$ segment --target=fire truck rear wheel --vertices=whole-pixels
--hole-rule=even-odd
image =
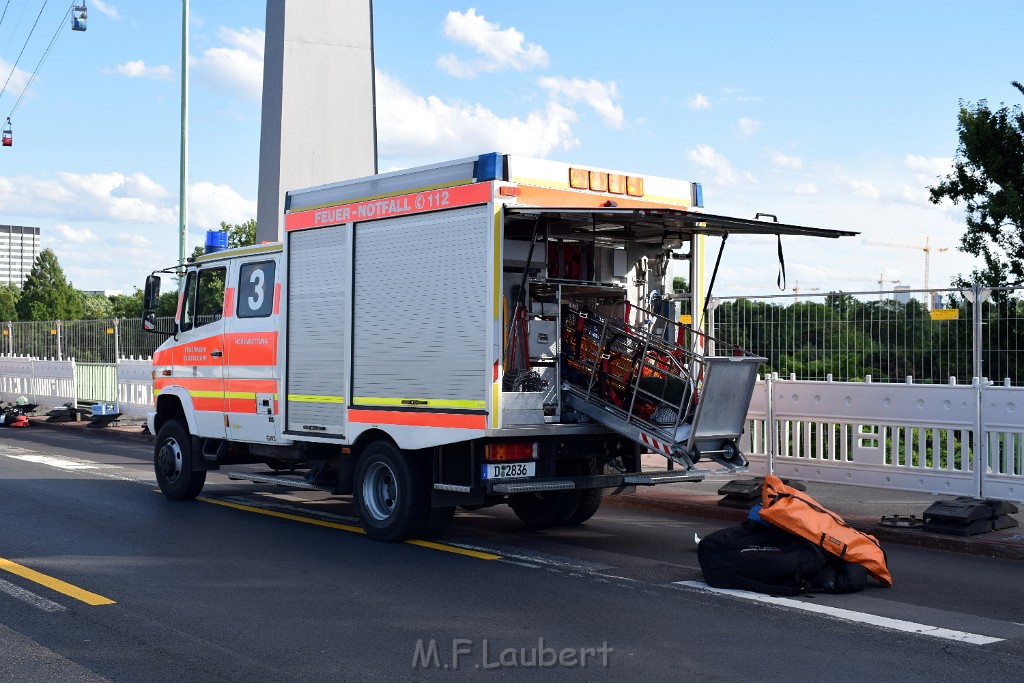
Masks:
[[[419,533],[419,536],[424,539],[434,538],[442,534],[447,528],[454,517],[455,507],[436,507],[431,509],[423,528]]]
[[[603,489],[588,489],[588,490],[575,491],[577,500],[573,510],[562,525],[571,526],[581,524],[590,519],[597,512],[601,505],[603,498]]]
[[[354,500],[361,525],[369,536],[384,541],[402,541],[419,534],[427,521],[430,510],[429,472],[427,459],[403,452],[389,442],[379,440],[369,445],[363,452],[356,466],[354,493]]]
[[[162,493],[171,500],[191,500],[197,496],[205,484],[206,471],[193,471],[193,456],[190,437],[187,427],[178,420],[169,420],[160,428],[155,442],[154,459],[156,478]]]
[[[562,525],[575,511],[578,498],[575,491],[551,491],[535,493],[520,494],[510,497],[509,504],[513,511],[523,524],[532,529],[542,529]]]

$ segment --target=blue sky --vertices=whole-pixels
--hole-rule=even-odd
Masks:
[[[380,168],[386,170],[495,150],[703,182],[707,211],[746,216],[765,210],[790,223],[858,230],[863,235],[839,243],[791,240],[785,243],[789,288],[874,290],[879,279],[922,288],[925,253],[919,249],[873,245],[871,241],[923,246],[930,237],[932,288],[972,268],[972,259],[956,251],[964,222],[959,207],[930,205],[925,188],[947,170],[955,152],[958,100],[1018,103],[1012,80],[1024,80],[1019,35],[1024,9],[1020,2],[692,2],[685,0],[634,2],[422,2],[374,0]],[[54,46],[12,117],[14,147],[0,149],[0,223],[38,225],[76,288],[132,291],[150,270],[176,261],[181,4],[146,0],[90,0],[88,32],[73,32],[61,21],[71,3],[36,0],[1,0],[8,10],[0,26],[0,76],[11,79],[0,98],[0,119],[7,118],[54,34]],[[190,0],[190,242],[200,242],[206,229],[256,216],[264,11],[263,3]],[[777,293],[774,241],[730,240],[719,278],[718,294]],[[40,20],[31,39],[25,40],[37,14]]]

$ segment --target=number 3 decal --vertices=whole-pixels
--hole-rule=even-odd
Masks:
[[[247,301],[248,305],[251,310],[258,310],[262,307],[264,299],[264,271],[261,269],[254,269],[251,274],[249,280],[253,285],[253,290],[254,296],[248,296]]]

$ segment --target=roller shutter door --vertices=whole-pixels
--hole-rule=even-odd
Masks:
[[[346,297],[351,285],[349,255],[348,225],[330,227],[289,233],[287,361],[287,431],[306,434],[341,435],[344,431],[347,384],[346,367],[348,354],[346,314],[348,308]]]
[[[488,240],[492,218],[487,207],[470,207],[431,214],[394,218],[357,224],[355,231],[355,282],[353,348],[353,404],[358,406],[419,405],[428,407],[484,409],[487,389]]]

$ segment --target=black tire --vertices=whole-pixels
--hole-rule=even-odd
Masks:
[[[566,526],[572,526],[584,523],[596,514],[602,503],[604,493],[603,489],[585,489],[576,491],[576,502],[574,508],[562,524]],[[594,458],[590,458],[580,464],[581,473],[592,476],[601,474],[604,469]]]
[[[192,441],[186,425],[177,420],[169,420],[159,429],[154,448],[154,465],[157,481],[161,491],[167,498],[174,500],[192,500],[199,494],[205,484],[206,471],[193,471]]]
[[[533,529],[542,529],[562,525],[575,512],[577,501],[577,491],[551,491],[516,495],[510,498],[509,504],[515,514],[526,527]]]
[[[419,537],[425,539],[435,538],[443,533],[448,527],[454,516],[455,510],[454,506],[438,507],[432,508],[428,514],[427,519],[422,529],[419,533]]]
[[[416,536],[423,530],[431,510],[427,458],[403,452],[389,442],[376,441],[365,448],[356,466],[354,485],[354,500],[361,525],[368,535],[376,539],[391,542],[402,541]]]
[[[603,489],[589,489],[575,492],[577,495],[577,501],[573,510],[566,520],[562,525],[571,526],[582,524],[591,518],[597,512],[601,505],[603,498]]]

